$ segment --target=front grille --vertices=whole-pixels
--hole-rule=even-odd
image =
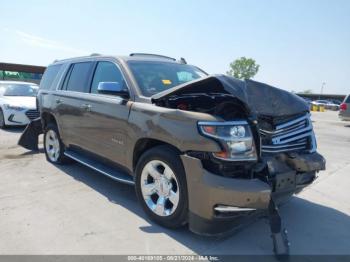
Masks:
[[[315,143],[315,139],[311,120],[309,114],[292,119],[285,122],[274,125],[268,130],[261,128],[260,133],[262,141],[262,148],[261,146],[262,153],[278,153],[282,152],[303,151],[314,151],[316,146]]]
[[[39,117],[40,115],[39,111],[37,110],[29,110],[25,112],[26,116],[31,120],[33,120]]]

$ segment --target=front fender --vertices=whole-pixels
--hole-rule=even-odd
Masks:
[[[155,139],[172,145],[182,152],[191,151],[213,152],[217,152],[221,150],[219,144],[212,140],[204,137],[199,134],[197,124],[198,121],[218,121],[219,119],[211,115],[202,113],[192,112],[175,109],[171,109],[157,106],[152,104],[139,103],[135,102],[132,106],[129,119],[128,146],[127,144],[128,155],[127,159],[133,160],[132,159],[134,148],[138,140],[145,138]],[[132,167],[132,161],[128,164]]]

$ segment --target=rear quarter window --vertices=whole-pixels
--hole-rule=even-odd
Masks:
[[[350,95],[349,95],[345,98],[344,102],[345,100],[345,103],[350,103]]]
[[[42,79],[40,83],[40,89],[47,90],[51,89],[51,87],[58,74],[58,73],[61,68],[62,64],[56,64],[58,65],[54,65],[50,66],[46,69]]]

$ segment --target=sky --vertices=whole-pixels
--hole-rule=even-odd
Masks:
[[[133,0],[123,1],[110,0],[100,1],[81,0],[59,1],[29,0],[1,1],[0,30],[0,62],[21,63],[46,66],[55,60],[97,53],[115,55],[127,55],[134,52],[141,52],[161,54],[177,58],[184,57],[188,63],[196,65],[210,73],[219,74],[228,72],[230,62],[242,56],[253,58],[261,68],[254,79],[290,91],[300,92],[309,89],[316,93],[320,92],[322,83],[325,83],[323,92],[330,94],[350,94],[350,0],[344,0],[215,0],[137,1]]]

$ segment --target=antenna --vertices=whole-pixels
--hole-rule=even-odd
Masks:
[[[187,64],[187,60],[186,62],[185,58],[181,57],[179,61],[181,64]]]

